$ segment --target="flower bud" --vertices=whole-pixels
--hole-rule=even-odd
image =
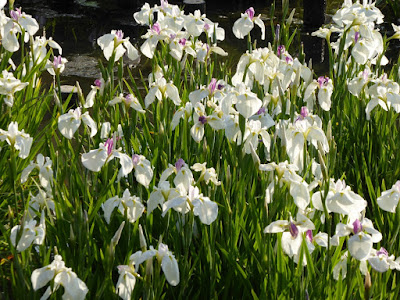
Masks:
[[[145,236],[144,236],[142,227],[139,223],[139,236],[140,246],[143,252],[146,251],[147,247],[147,243],[146,242]]]
[[[118,243],[121,236],[121,234],[125,224],[125,221],[123,221],[116,232],[111,240],[111,244],[112,248],[115,248]]]
[[[354,221],[353,224],[353,230],[354,234],[356,234],[362,231],[362,225],[361,223],[358,219]]]
[[[289,231],[293,238],[297,238],[299,231],[297,226],[292,222],[291,221]]]
[[[369,299],[370,289],[372,285],[371,280],[370,274],[368,271],[365,276],[364,287],[365,291],[364,295],[364,299]]]

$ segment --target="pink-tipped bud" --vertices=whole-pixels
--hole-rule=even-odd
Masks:
[[[245,11],[245,12],[249,17],[252,21],[253,17],[254,19],[255,11],[253,7],[250,7],[250,8]]]
[[[356,234],[362,231],[363,227],[362,229],[362,225],[361,223],[358,219],[354,221],[353,224],[353,230],[354,234]]]
[[[306,106],[302,106],[304,107],[301,107],[300,114],[303,118],[307,117],[309,113],[309,111],[307,107]]]
[[[212,78],[208,87],[210,94],[211,95],[213,94],[216,88],[216,86],[217,80],[214,78]]]
[[[289,231],[293,238],[297,238],[299,231],[297,226],[292,222],[291,221]]]
[[[112,155],[111,154],[113,150],[114,145],[114,141],[113,138],[108,138],[106,142],[105,141],[105,145],[107,152],[108,155]]]
[[[97,86],[99,89],[101,87],[102,83],[101,79],[96,79],[94,82],[95,86]]]
[[[387,75],[388,74],[384,73],[381,78],[382,82],[386,84],[387,82]]]
[[[317,81],[320,88],[321,88],[326,85],[327,85],[328,81],[329,81],[329,77],[324,76],[320,76]]]
[[[298,120],[302,120],[308,116],[309,112],[307,107],[303,106],[300,111],[300,114],[295,121],[297,122]]]
[[[10,15],[14,20],[18,21],[18,20],[20,17],[22,13],[21,8],[17,8],[16,10],[12,10],[10,13]]]
[[[161,8],[163,9],[167,8],[168,5],[168,1],[166,0],[161,0]]]
[[[312,230],[307,230],[306,234],[306,238],[311,242],[313,242],[313,235]]]
[[[127,103],[132,103],[134,100],[134,96],[131,94],[127,94],[125,97]]]
[[[123,39],[124,35],[125,34],[121,31],[123,30],[117,30],[115,34],[117,38],[117,41],[121,41]]]
[[[136,166],[137,166],[140,161],[140,155],[136,154],[135,153],[132,157],[132,161],[135,167]]]
[[[58,69],[62,64],[62,57],[60,56],[54,56],[54,58],[53,65],[55,69]]]
[[[185,164],[185,161],[181,158],[180,158],[176,161],[175,165],[176,171],[177,169],[178,173]]]
[[[279,45],[281,46],[278,46],[277,52],[277,56],[281,56],[285,51],[285,46],[283,45]]]
[[[210,25],[207,23],[205,23],[204,28],[205,31],[208,31],[210,29]]]
[[[360,32],[356,32],[355,35],[355,42],[357,43],[359,39],[360,35]]]
[[[154,23],[152,27],[151,26],[151,30],[157,33],[158,34],[160,34],[161,30],[161,28],[159,24],[160,23]]]
[[[279,42],[280,36],[280,24],[278,24],[276,25],[275,34],[275,41]]]
[[[367,69],[365,69],[362,74],[364,80],[367,81],[369,76],[369,70]]]

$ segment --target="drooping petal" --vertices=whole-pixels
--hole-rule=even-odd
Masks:
[[[170,285],[174,286],[178,285],[180,281],[180,277],[179,268],[177,261],[174,256],[172,254],[168,255],[165,255],[162,260],[161,265],[161,267],[167,280]]]
[[[55,270],[49,266],[45,266],[45,267],[40,268],[33,271],[31,277],[32,286],[34,290],[37,290],[45,286],[55,275]]]
[[[62,297],[63,300],[84,300],[89,290],[86,285],[82,280],[77,277],[76,273],[70,270],[66,270],[57,274],[54,279],[54,283],[63,285],[64,289],[64,293]]]
[[[28,32],[30,36],[32,36],[36,34],[36,33],[39,29],[39,25],[37,21],[32,17],[31,16],[24,13],[21,16],[18,21],[20,25],[24,28],[26,32]]]
[[[262,101],[256,97],[252,96],[243,95],[239,95],[237,98],[238,102],[236,104],[236,108],[237,110],[243,117],[248,118],[258,112],[258,111],[262,105]]]
[[[400,192],[395,190],[392,187],[392,189],[382,192],[381,196],[377,198],[377,202],[380,208],[386,211],[388,211],[394,213],[396,212],[396,209],[399,202],[400,196]]]
[[[204,125],[199,122],[197,123],[195,123],[191,128],[190,132],[193,139],[198,143],[201,141],[204,135]]]
[[[346,215],[353,215],[359,213],[365,209],[367,205],[367,203],[362,197],[355,193],[351,191],[344,192],[340,192],[336,193],[331,197],[327,201],[327,207],[330,211]]]
[[[166,85],[166,95],[173,101],[176,106],[180,105],[181,101],[180,97],[179,96],[179,92],[176,86],[171,83],[170,83]]]
[[[147,215],[149,215],[158,205],[162,205],[163,204],[165,199],[164,198],[161,192],[162,191],[156,190],[158,191],[153,191],[150,195],[149,199],[147,202]]]
[[[118,176],[118,180],[123,177],[124,177],[130,173],[133,169],[134,165],[132,161],[131,157],[124,153],[118,151],[114,151],[113,153],[116,158],[119,158],[119,160],[121,167]]]
[[[98,89],[96,88],[92,88],[88,95],[87,94],[86,100],[84,106],[85,108],[89,108],[93,106],[94,104],[95,97]]]
[[[189,99],[193,106],[197,103],[202,101],[205,98],[209,96],[209,91],[207,88],[203,87],[190,93],[189,95]]]
[[[338,263],[334,266],[333,271],[333,277],[335,280],[339,280],[340,276],[341,275],[342,275],[341,279],[342,279],[346,278],[347,272],[347,251],[346,251]]]
[[[120,203],[120,201],[117,195],[113,197],[108,199],[102,206],[104,213],[104,218],[109,225],[112,212],[116,206],[117,207]]]
[[[157,86],[153,86],[149,91],[145,98],[145,106],[146,108],[155,101],[156,95],[157,93],[161,93],[159,91],[159,87]]]
[[[120,44],[115,48],[114,52],[114,56],[115,54],[114,60],[117,61],[125,54],[126,50],[123,46],[124,45]]]
[[[24,159],[28,157],[32,144],[33,140],[32,136],[31,138],[28,134],[21,134],[17,136],[16,135],[14,147],[15,149],[20,151],[18,155],[20,158]]]
[[[17,246],[17,251],[21,252],[25,250],[30,246],[31,246],[34,241],[36,237],[36,233],[34,229],[26,223],[25,222],[24,228]],[[19,231],[21,228],[20,226]],[[35,221],[34,221],[35,223],[37,222]]]
[[[325,248],[328,247],[328,234],[323,232],[319,232],[318,234],[314,236],[313,240],[320,246]]]
[[[123,272],[119,277],[118,281],[116,285],[116,292],[122,299],[126,300],[130,300],[132,292],[135,286],[136,280],[136,278],[132,273],[128,272]]]
[[[382,273],[387,271],[389,268],[390,267],[387,261],[387,258],[383,255],[375,256],[373,256],[367,259],[372,268],[377,271]]]
[[[93,119],[90,116],[88,112],[85,112],[82,116],[82,121],[89,127],[91,131],[90,136],[91,137],[95,136],[97,132],[97,125]]]
[[[13,30],[11,30],[7,31],[6,29],[7,25],[4,29],[5,34],[2,40],[2,44],[7,51],[11,52],[15,52],[19,50],[19,44],[16,35]]]
[[[128,58],[134,61],[138,59],[139,57],[139,53],[137,49],[128,41],[124,41],[123,43],[125,47],[127,50],[127,54]]]
[[[256,25],[260,27],[261,31],[261,39],[264,40],[265,38],[265,25],[263,21],[258,17],[255,17],[253,20]]]
[[[264,229],[264,233],[275,233],[284,232],[288,227],[290,223],[286,220],[279,220],[271,223]]]
[[[135,167],[135,177],[137,181],[138,182],[147,188],[148,188],[153,176],[153,169],[152,169],[150,161],[145,158],[143,157],[145,156],[141,156],[141,158],[139,162]]]
[[[184,213],[185,213],[184,209],[186,208],[186,201],[187,201],[186,197],[181,196],[170,200],[164,203],[162,206],[163,211],[162,216],[164,217],[168,211],[169,210],[172,208],[173,208]]]
[[[21,183],[25,183],[27,180],[29,175],[35,167],[35,165],[32,160],[31,163],[22,171],[21,178]]]
[[[360,232],[357,234],[352,236],[348,241],[348,249],[351,255],[356,259],[362,261],[360,260],[365,260],[369,257],[373,244],[373,242],[371,236],[362,232]]]
[[[302,234],[298,234],[295,238],[293,238],[290,232],[284,232],[282,235],[281,243],[282,247],[282,250],[291,258],[299,254],[303,237]]]
[[[115,34],[106,34],[99,38],[98,38],[97,42],[103,51],[105,57],[107,61],[110,59],[114,50],[114,42]]]
[[[218,215],[218,205],[207,197],[201,197],[192,203],[194,207],[193,211],[194,215],[199,216],[200,219],[203,224],[209,225],[216,220],[216,219]]]
[[[247,14],[242,14],[242,17],[236,21],[235,22],[233,26],[233,32],[235,36],[239,39],[244,39],[244,37],[248,35],[253,28],[254,26],[254,24]]]
[[[72,139],[73,136],[79,127],[81,123],[81,119],[80,118],[76,118],[74,114],[72,113],[67,113],[63,115],[61,115],[58,119],[58,128],[62,135],[68,139]]]
[[[298,207],[302,210],[306,209],[310,202],[310,195],[308,189],[308,184],[304,181],[300,182],[291,182],[290,185],[290,193],[293,198],[296,205]]]
[[[151,59],[153,58],[155,50],[157,46],[159,39],[159,38],[160,37],[152,35],[154,36],[149,37],[142,45],[140,48],[141,52],[147,57]]]
[[[82,154],[82,156],[81,160],[83,165],[88,169],[94,172],[99,172],[106,161],[108,156],[106,150],[102,148],[92,150],[87,153]]]
[[[330,110],[331,106],[331,96],[333,92],[333,90],[332,88],[322,87],[324,88],[320,88],[318,94],[318,100],[319,104],[323,110],[328,111]]]

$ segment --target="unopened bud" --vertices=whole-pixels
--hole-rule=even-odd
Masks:
[[[9,204],[8,206],[8,211],[9,217],[10,219],[14,219],[14,214],[13,210]]]
[[[280,24],[278,24],[276,25],[275,34],[275,40],[277,43],[278,45],[280,38]]]
[[[295,9],[293,9],[290,14],[287,20],[287,25],[290,26],[293,20],[294,15],[295,11]]]
[[[101,131],[101,136],[100,134],[101,139],[107,139],[111,130],[111,126],[110,122],[105,122],[102,124]]]
[[[332,124],[331,120],[329,120],[327,130],[326,136],[328,141],[328,144],[332,139]]]
[[[122,233],[123,227],[124,229],[125,221],[123,221],[116,232],[111,240],[111,247],[114,248],[115,248],[118,243]]]
[[[146,251],[147,247],[147,245],[145,237],[143,231],[142,227],[139,223],[139,236],[140,246],[143,252]]]
[[[250,145],[251,155],[256,168],[257,169],[259,168],[261,161],[260,163],[260,159],[257,154],[254,148],[250,142]]]
[[[56,104],[62,114],[62,106],[59,98],[57,93],[55,89],[53,89],[53,92],[55,104]]]
[[[318,152],[319,162],[321,167],[321,171],[325,181],[329,180],[328,175],[328,171],[325,162],[325,157],[322,147],[322,145],[319,141],[318,143]]]
[[[370,289],[372,285],[371,280],[370,274],[367,270],[367,272],[365,276],[364,287],[365,291],[364,295],[364,299],[369,299],[370,297],[369,298],[370,293]]]
[[[353,223],[353,230],[354,234],[356,234],[362,231],[363,227],[361,223],[357,218]]]
[[[306,238],[310,241],[308,242],[313,242],[313,235],[312,230],[307,230],[306,234]]]
[[[89,220],[88,215],[88,214],[87,210],[84,210],[83,213],[83,221],[87,224]]]
[[[159,126],[159,133],[161,137],[164,133],[164,127],[162,123],[160,123]]]
[[[79,100],[82,105],[83,107],[85,103],[85,98],[83,94],[82,90],[78,81],[76,81],[76,85],[78,97]]]
[[[292,222],[291,221],[289,229],[290,233],[291,234],[293,238],[297,238],[299,231],[296,225]]]
[[[73,242],[75,241],[75,236],[73,230],[72,224],[70,224],[70,241]]]

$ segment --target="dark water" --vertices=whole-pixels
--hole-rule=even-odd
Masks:
[[[78,80],[86,94],[95,79],[101,77],[97,66],[99,58],[104,60],[102,52],[97,44],[97,38],[115,29],[123,30],[125,36],[129,36],[132,42],[138,49],[143,41],[140,37],[146,32],[147,28],[138,25],[133,18],[133,13],[139,10],[144,2],[136,0],[100,0],[96,1],[74,0],[21,0],[15,2],[14,7],[22,7],[23,11],[34,16],[48,37],[52,36],[63,48],[63,57],[67,57],[68,61],[62,77],[62,83],[72,85]],[[271,38],[269,23],[271,2],[256,0],[251,1],[235,0],[228,5],[223,1],[208,1],[206,8],[207,17],[214,22],[218,22],[220,27],[224,27],[226,37],[224,42],[220,43],[221,47],[229,53],[229,59],[233,61],[238,60],[241,54],[246,51],[246,42],[235,38],[232,32],[233,23],[240,17],[240,13],[252,5],[255,9],[257,15],[261,13],[266,25],[266,40],[258,42],[257,47],[266,47]],[[307,57],[313,57],[313,65],[317,73],[325,73],[327,68],[326,60],[321,52],[324,43],[321,39],[312,37],[308,34],[301,31],[301,39],[305,44],[305,49],[311,49],[314,53],[306,53]],[[302,29],[302,0],[290,1],[290,10],[295,8],[296,12],[293,24]],[[342,1],[334,0],[327,0],[327,21],[341,5]],[[277,1],[274,23],[280,22],[281,1]],[[146,60],[142,55],[141,69]],[[259,32],[259,28],[255,28],[254,32]],[[152,5],[156,1],[148,1]],[[178,4],[180,3],[171,1],[170,3]]]

